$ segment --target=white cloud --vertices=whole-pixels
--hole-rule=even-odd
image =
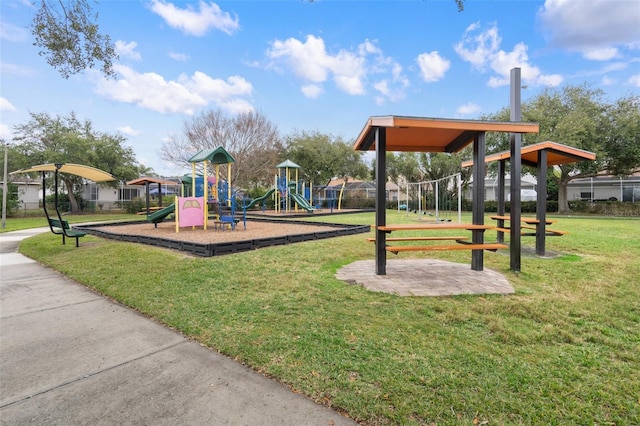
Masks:
[[[388,86],[387,94],[389,99],[398,98],[404,96],[400,92],[408,85],[408,81],[402,74],[402,67],[390,58],[384,56],[381,50],[374,41],[366,40],[353,51],[341,50],[335,54],[328,52],[323,39],[309,34],[304,41],[293,38],[273,41],[266,54],[271,61],[270,67],[275,68],[287,67],[299,78],[304,81],[302,92],[309,98],[316,98],[324,91],[321,85],[331,78],[339,90],[351,95],[362,95],[366,93],[367,77],[371,74],[390,74],[389,84],[394,83],[393,89]]]
[[[597,49],[609,48],[617,46],[636,45],[640,39],[640,6],[636,0],[592,0],[586,1],[564,0],[547,0],[538,12],[538,18],[551,44],[572,50],[587,52]]]
[[[0,97],[0,111],[12,112],[16,112],[17,111],[15,107],[5,98],[4,97]]]
[[[204,35],[211,29],[219,30],[229,35],[233,34],[239,27],[238,16],[233,17],[227,12],[223,12],[216,3],[202,1],[198,2],[199,10],[196,11],[190,4],[184,10],[164,0],[151,0],[151,10],[163,18],[167,24],[174,28],[178,29],[186,34],[199,37]]]
[[[117,130],[124,134],[135,137],[141,134],[141,132],[132,128],[131,126],[127,125],[126,126],[122,126],[117,128]]]
[[[137,43],[132,41],[132,42],[127,43],[121,40],[117,40],[115,44],[116,51],[119,56],[129,58],[136,61],[140,61],[142,58],[140,53],[135,51],[136,47],[137,47]]]
[[[95,90],[99,94],[115,101],[133,104],[146,109],[163,113],[174,113],[193,114],[195,110],[203,108],[212,103],[231,112],[248,111],[254,110],[252,104],[245,98],[251,95],[253,89],[251,84],[243,78],[238,76],[231,76],[225,80],[212,78],[202,72],[196,71],[192,76],[182,75],[175,81],[167,80],[155,73],[139,73],[128,67],[121,65],[115,65],[114,69],[119,76],[117,79],[107,79],[95,72],[90,73],[95,83]]]
[[[305,97],[312,99],[318,98],[324,91],[321,85],[313,84],[308,84],[310,85],[305,85],[301,87],[301,90]]]
[[[560,74],[545,74],[536,66],[530,63],[527,51],[528,47],[523,43],[519,43],[510,51],[501,50],[500,46],[502,41],[495,23],[489,28],[483,31],[477,22],[467,28],[461,41],[455,45],[455,50],[463,60],[470,62],[475,69],[482,73],[489,72],[493,73],[486,84],[490,87],[498,87],[508,85],[510,81],[510,70],[517,67],[521,69],[521,76],[523,83],[534,86],[549,86],[554,87],[560,85],[564,79]]]
[[[619,52],[617,48],[611,48],[606,48],[588,49],[583,52],[583,56],[587,59],[601,61],[605,61],[619,57]]]
[[[481,108],[481,107],[476,104],[470,102],[458,107],[456,111],[459,115],[465,116],[476,115],[480,113],[482,109]]]
[[[28,76],[32,76],[36,73],[30,68],[8,63],[0,62],[0,73],[4,76],[9,75]]]
[[[455,50],[462,59],[471,63],[474,67],[480,71],[484,71],[487,64],[487,58],[495,53],[499,48],[501,41],[496,24],[494,24],[487,30],[477,33],[480,28],[480,24],[476,22],[467,27],[463,36],[463,40],[456,44]],[[471,50],[468,46],[472,47]]]
[[[640,74],[636,74],[634,75],[628,79],[628,83],[633,86],[640,88]]]
[[[9,41],[14,42],[22,42],[28,40],[29,36],[28,29],[17,26],[5,21],[0,21],[0,39]]]
[[[450,61],[440,56],[439,51],[433,51],[428,53],[422,53],[417,57],[416,61],[420,69],[420,74],[425,82],[433,82],[441,80],[451,65]]]
[[[617,83],[617,80],[609,77],[608,76],[604,76],[601,81],[601,84],[604,86],[609,86],[613,85]]]
[[[189,60],[190,58],[190,56],[186,54],[174,52],[169,52],[168,55],[171,58],[177,61],[184,62]]]

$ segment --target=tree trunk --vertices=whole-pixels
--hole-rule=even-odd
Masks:
[[[569,213],[570,211],[567,196],[567,191],[569,180],[560,180],[558,187],[558,213]]]
[[[69,180],[65,179],[63,179],[67,192],[70,205],[71,213],[74,214],[79,212],[79,206],[76,198],[73,192],[73,182]]]

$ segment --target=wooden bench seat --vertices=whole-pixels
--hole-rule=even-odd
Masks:
[[[464,229],[472,231],[481,231],[493,229],[495,227],[488,225],[453,223],[435,224],[431,223],[432,224],[401,224],[378,226],[378,230],[389,233],[396,231],[412,231],[435,230],[439,230]]]
[[[49,218],[48,220],[50,228],[52,233],[56,235],[62,235],[62,240],[63,244],[66,244],[65,238],[67,237],[76,239],[76,247],[79,247],[79,238],[80,238],[86,235],[86,233],[74,229],[70,227],[68,221]]]
[[[561,236],[569,233],[568,232],[568,231],[557,230],[546,228],[545,227],[546,235],[557,236]],[[523,230],[524,229],[536,230],[536,227],[528,226],[522,226]]]
[[[493,243],[489,243],[477,244],[471,243],[469,244],[443,245],[431,245],[409,246],[389,246],[385,247],[386,250],[395,254],[399,252],[416,251],[438,251],[461,250],[488,250],[495,251],[499,249],[506,249],[509,247],[505,244]]]
[[[466,236],[420,236],[418,237],[389,237],[384,240],[389,241],[431,241],[450,240],[461,241],[470,239]],[[371,242],[375,242],[377,238],[367,238],[367,241]]]
[[[551,236],[561,236],[569,233],[567,232],[569,231],[553,230],[553,229],[545,228],[546,234],[544,235]],[[509,228],[502,228],[498,227],[494,229],[499,232],[510,233],[511,229]],[[537,234],[534,232],[526,232],[525,231],[521,232],[521,236],[534,236]],[[536,227],[528,226],[521,226],[522,229],[532,230],[536,231]]]

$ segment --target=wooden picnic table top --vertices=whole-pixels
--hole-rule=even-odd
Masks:
[[[380,226],[376,229],[386,232],[400,231],[419,230],[445,230],[456,229],[479,230],[495,229],[494,225],[484,225],[464,223],[426,223],[422,224],[397,224]]]
[[[529,217],[521,217],[521,222],[523,222],[529,224],[537,224],[540,222],[537,218]],[[510,216],[507,216],[495,215],[490,217],[492,218],[490,219],[497,220],[510,220]],[[557,222],[557,220],[550,219],[546,219],[545,223],[548,224],[552,224]]]

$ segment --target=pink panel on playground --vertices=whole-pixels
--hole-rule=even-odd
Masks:
[[[196,226],[204,226],[204,208],[205,206],[204,197],[179,197],[178,201],[179,209],[179,227]]]

